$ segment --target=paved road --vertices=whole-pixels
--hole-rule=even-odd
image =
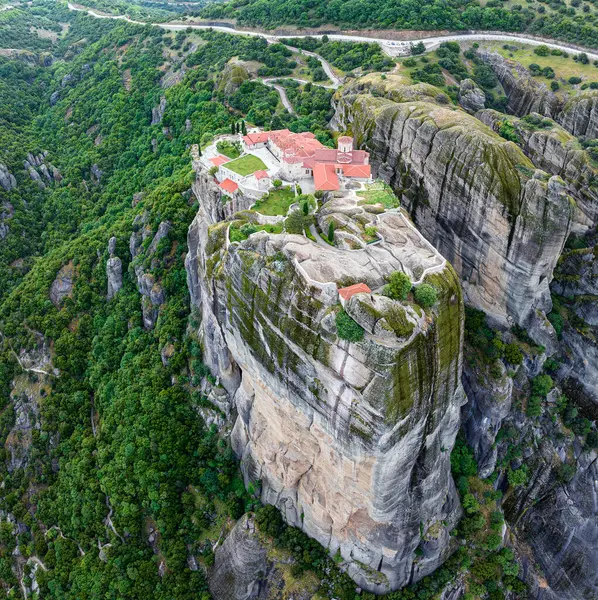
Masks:
[[[379,44],[384,52],[392,56],[404,53],[404,49],[414,42],[423,41],[429,51],[445,41],[496,41],[522,43],[533,45],[539,45],[544,44],[550,47],[573,53],[581,52],[579,48],[558,43],[553,40],[541,40],[508,34],[492,34],[481,32],[468,32],[463,34],[432,37],[415,37],[405,42],[397,42],[364,36],[341,34],[328,34],[329,39],[345,41],[375,43]],[[322,37],[317,35],[310,36],[304,35],[290,35],[280,36],[259,32],[238,30],[232,27],[215,26],[191,24],[155,23],[154,26],[173,31],[184,30],[189,27],[195,29],[212,29],[232,34],[262,37],[268,40],[277,41],[284,38]],[[107,15],[80,5],[68,2],[68,7],[72,10],[84,11],[97,18],[121,19],[135,24],[146,25],[147,23],[133,20],[125,15]],[[590,60],[598,60],[598,52],[585,50]],[[321,57],[315,55],[322,63],[325,70],[324,61]]]
[[[285,89],[280,85],[274,83],[272,79],[263,79],[262,82],[266,85],[276,90],[279,94],[283,105],[288,112],[292,114],[296,114],[294,109],[288,97]]]

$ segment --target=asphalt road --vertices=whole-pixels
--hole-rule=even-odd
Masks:
[[[518,35],[504,34],[492,34],[481,32],[468,32],[463,34],[432,37],[414,37],[407,41],[398,42],[365,36],[341,34],[328,34],[329,39],[345,41],[375,43],[379,44],[384,52],[392,56],[404,54],[406,48],[412,43],[422,41],[429,51],[445,41],[496,41],[522,43],[533,45],[544,45],[571,53],[578,53],[581,49],[551,40],[540,40]],[[178,31],[189,28],[196,29],[211,29],[233,34],[262,37],[273,42],[284,38],[289,39],[311,37],[322,37],[305,35],[281,36],[251,31],[243,31],[230,27],[188,24],[157,23],[152,25],[168,30]],[[97,18],[118,19],[145,26],[147,23],[133,20],[125,15],[107,15],[80,5],[68,2],[69,9],[83,11]],[[333,83],[339,81],[328,63],[318,55],[312,54],[321,61],[324,69]],[[598,53],[584,50],[591,60],[598,60]]]

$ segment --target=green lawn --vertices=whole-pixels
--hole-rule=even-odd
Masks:
[[[295,202],[295,197],[293,189],[290,187],[285,187],[285,188],[274,190],[256,202],[253,208],[258,212],[264,215],[275,216],[286,215],[290,206]]]
[[[225,167],[243,176],[249,175],[259,170],[267,170],[267,167],[261,159],[255,155],[247,154],[247,155],[232,161],[225,164]]]
[[[479,42],[481,46],[497,52],[505,57],[516,61],[528,68],[530,64],[535,63],[542,68],[549,66],[553,68],[555,75],[555,80],[560,86],[561,91],[568,92],[580,90],[582,84],[572,85],[568,83],[568,79],[574,75],[582,78],[582,83],[598,81],[598,69],[591,62],[586,65],[573,60],[574,54],[570,53],[568,57],[550,55],[545,57],[536,55],[533,50],[536,47],[517,43],[509,43],[508,45],[513,48],[517,47],[517,50],[511,49],[505,50],[502,42]],[[541,76],[533,78],[545,84],[549,88],[552,80]]]
[[[384,207],[388,209],[398,207],[400,204],[399,200],[388,186],[380,182],[376,182],[367,186],[368,190],[357,192],[357,194],[365,199],[359,202],[361,204],[376,204],[380,203],[384,205]]]

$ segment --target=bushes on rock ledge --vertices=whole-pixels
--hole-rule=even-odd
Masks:
[[[390,275],[388,279],[389,283],[384,288],[384,294],[394,300],[405,300],[412,286],[412,283],[410,279],[404,272],[396,271]]]
[[[357,342],[364,338],[364,329],[351,317],[343,310],[342,310],[337,314],[336,319],[337,333],[339,338],[352,342]]]
[[[415,288],[414,295],[415,299],[418,304],[424,308],[428,308],[433,306],[437,302],[438,296],[436,289],[432,285],[424,283]]]

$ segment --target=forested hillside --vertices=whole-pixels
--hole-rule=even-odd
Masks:
[[[278,94],[256,82],[225,98],[215,79],[231,56],[263,61],[274,74],[285,74],[285,58],[263,42],[207,33],[176,52],[182,37],[163,37],[159,29],[92,19],[41,1],[30,8],[3,12],[2,46],[24,50],[18,59],[0,58],[0,160],[5,186],[0,187],[2,231],[0,246],[0,426],[3,491],[0,506],[0,581],[13,598],[31,584],[30,571],[37,569],[35,580],[42,597],[199,598],[207,589],[202,571],[187,568],[189,549],[210,561],[211,544],[204,545],[205,532],[239,516],[253,504],[244,489],[232,451],[197,414],[206,399],[200,386],[206,374],[198,344],[187,333],[189,307],[184,258],[187,230],[196,210],[188,145],[229,130],[241,113],[251,113],[253,121],[268,125],[278,110]],[[145,327],[136,271],[140,267],[164,299],[151,327]],[[280,114],[275,117],[282,126],[312,128],[327,140],[322,130],[330,111],[328,94],[320,119]],[[111,255],[122,259],[122,289],[107,303],[106,264]],[[29,24],[60,34],[55,42],[30,32]],[[128,242],[135,231],[144,239],[133,258]],[[161,223],[168,223],[166,236],[150,245]],[[163,81],[180,75],[180,83],[169,88]],[[6,515],[22,524],[15,531]]]
[[[423,5],[415,0],[401,0],[397,2],[389,0],[334,0],[327,2],[316,0],[251,0],[240,2],[233,0],[228,2],[210,4],[199,13],[202,17],[217,19],[230,18],[242,25],[258,26],[272,28],[283,25],[295,25],[301,28],[336,25],[348,29],[395,29],[431,31],[440,30],[489,30],[509,32],[527,32],[595,47],[598,43],[598,10],[595,2],[575,0],[569,4],[562,0],[526,0],[519,3],[490,0],[484,3],[473,0],[434,0]]]

